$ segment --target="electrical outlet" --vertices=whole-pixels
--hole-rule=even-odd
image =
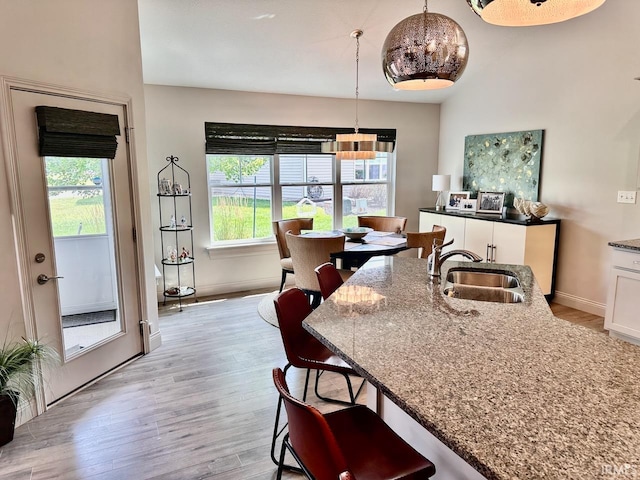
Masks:
[[[618,203],[636,204],[636,191],[618,191],[617,202]]]

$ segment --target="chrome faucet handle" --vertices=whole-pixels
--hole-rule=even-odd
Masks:
[[[455,239],[451,239],[449,242],[445,243],[441,243],[440,245],[436,245],[436,242],[438,242],[438,239],[434,239],[433,246],[433,250],[438,252],[439,253],[443,250],[441,249],[447,246],[452,245]]]

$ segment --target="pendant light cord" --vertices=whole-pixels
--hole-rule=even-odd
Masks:
[[[356,77],[355,100],[355,133],[357,134],[359,130],[358,113],[359,87],[359,45],[360,47],[359,39],[363,32],[360,30],[355,30],[352,34],[356,39]]]

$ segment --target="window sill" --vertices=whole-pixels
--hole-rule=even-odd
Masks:
[[[237,244],[207,247],[206,250],[211,260],[218,260],[222,257],[226,259],[230,258],[254,256],[261,256],[265,254],[277,253],[277,245],[275,239],[269,240],[268,241],[244,244]]]

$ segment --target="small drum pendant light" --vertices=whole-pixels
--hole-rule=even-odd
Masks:
[[[472,10],[482,18],[487,23],[504,26],[524,26],[543,25],[565,21],[583,15],[592,11],[604,4],[606,0],[467,0]]]
[[[417,90],[438,89],[451,86],[462,74],[467,64],[469,49],[466,35],[458,23],[444,15],[428,12],[426,0],[423,12],[409,17],[398,23],[386,37],[382,50],[382,61],[384,74],[389,82],[394,88],[402,90]]]
[[[325,142],[321,144],[321,151],[324,153],[334,153],[337,160],[351,160],[372,159],[376,159],[376,152],[385,152],[389,153],[393,152],[394,146],[393,142],[381,142],[377,140],[377,134],[367,134],[359,133],[358,116],[359,80],[359,38],[363,35],[363,31],[358,29],[351,32],[350,36],[356,39],[356,74],[355,105],[356,113],[354,133],[344,134],[336,134],[336,141]]]

